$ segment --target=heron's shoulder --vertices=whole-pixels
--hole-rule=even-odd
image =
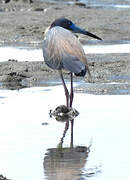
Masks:
[[[47,34],[45,35],[50,36],[55,36],[55,38],[58,38],[63,37],[61,38],[66,37],[70,37],[74,36],[72,32],[66,29],[59,26],[55,26],[57,27],[54,27],[48,30]]]
[[[60,32],[58,31],[63,32],[71,32],[69,31],[68,30],[64,28],[59,26],[56,26],[52,28],[51,27],[50,31],[55,32]]]

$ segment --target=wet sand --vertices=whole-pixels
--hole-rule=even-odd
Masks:
[[[89,66],[92,76],[92,83],[89,83],[89,80],[87,74],[86,74],[85,78],[76,77],[75,75],[74,80],[80,82],[84,82],[79,85],[79,86],[76,87],[75,91],[79,92],[83,92],[95,94],[129,94],[130,92],[130,71],[129,66],[130,68],[130,64],[129,60],[130,56],[129,54],[125,55],[121,55],[123,56],[117,54],[116,56],[110,55],[90,55],[86,56],[88,57]],[[9,89],[18,89],[26,87],[41,86],[46,86],[50,84],[48,83],[55,82],[60,82],[60,80],[59,75],[57,71],[54,71],[47,67],[44,62],[20,62],[13,60],[8,60],[10,61],[0,63],[0,78],[1,86],[0,88]],[[70,76],[69,74],[65,73],[64,74],[65,78],[69,80]],[[118,91],[115,90],[122,89],[122,93]],[[107,85],[110,84],[112,85]]]
[[[77,5],[73,5],[57,4],[41,2],[35,2],[31,4],[25,3],[21,1],[17,2],[12,1],[12,2],[5,4],[1,4],[0,9],[1,20],[0,25],[0,41],[3,42],[28,42],[26,43],[37,41],[41,41],[43,37],[42,31],[43,33],[45,30],[55,18],[63,17],[67,17],[80,26],[96,34],[106,40],[130,40],[130,33],[129,29],[130,23],[129,18],[130,20],[130,13],[129,9],[125,9],[119,10],[98,8],[100,9],[93,8]]]
[[[88,8],[87,6],[76,4],[71,5],[47,3],[43,2],[35,2],[31,4],[27,3],[23,3],[22,1],[16,2],[12,1],[6,4],[1,4],[0,11],[1,18],[0,27],[0,42],[2,46],[10,45],[13,44],[18,45],[34,43],[34,46],[37,46],[37,43],[41,43],[43,38],[43,33],[50,24],[54,19],[62,16],[70,19],[75,23],[91,32],[96,34],[101,37],[105,40],[115,41],[120,40],[129,40],[130,34],[129,28],[130,24],[129,20],[130,18],[130,11],[126,9],[122,10],[108,9],[110,10],[104,9]],[[21,62],[17,59],[12,61],[2,62],[0,64],[0,82],[1,88],[16,89],[24,87],[43,86],[45,81],[59,81],[59,77],[57,72],[53,71],[46,66],[43,62]],[[125,67],[129,67],[129,54],[123,55],[117,54],[113,55],[109,54],[107,55],[87,55],[89,66],[93,77],[94,87],[96,85],[95,90],[88,89],[84,83],[78,90],[79,91],[99,94],[105,91],[99,91],[98,83],[109,83],[113,82],[122,83],[129,83],[130,78],[129,75],[130,75],[129,70]],[[84,79],[85,82],[88,82],[87,75]],[[80,78],[75,77],[75,81],[76,80],[80,81]],[[66,78],[70,77],[66,74],[64,74]],[[91,38],[87,37],[89,40]]]

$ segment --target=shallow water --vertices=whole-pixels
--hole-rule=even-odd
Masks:
[[[39,44],[39,48],[32,47],[31,44],[27,49],[27,46],[24,46],[24,43],[21,47],[20,45],[16,47],[12,45],[7,47],[8,46],[1,46],[0,49],[0,62],[4,61],[8,61],[10,59],[14,59],[20,61],[43,61],[43,56],[41,46],[41,44]],[[121,54],[130,53],[130,42],[128,41],[91,41],[90,42],[88,41],[86,45],[83,46],[85,53],[90,54],[115,54],[119,53]]]
[[[129,179],[129,174],[130,160],[129,156],[130,150],[130,134],[129,130],[130,122],[130,113],[129,109],[130,105],[130,95],[123,95],[111,96],[107,95],[103,96],[99,95],[92,95],[79,93],[75,93],[75,95],[73,107],[77,109],[81,114],[74,120],[74,146],[80,145],[88,147],[91,142],[90,152],[88,153],[81,152],[76,155],[77,159],[69,155],[69,160],[67,155],[60,159],[58,155],[57,161],[53,153],[49,153],[48,148],[51,148],[49,152],[53,152],[59,143],[63,133],[65,124],[57,121],[49,117],[49,110],[52,109],[65,102],[64,94],[62,86],[58,85],[59,86],[36,88],[22,89],[18,91],[0,90],[0,115],[1,113],[0,124],[0,170],[2,174],[11,179],[25,180],[28,179],[34,180],[39,179],[60,179],[65,180],[66,178],[70,180],[73,174],[73,179],[88,179],[90,174],[92,180],[116,179],[120,180],[125,179]],[[64,140],[63,147],[70,147],[70,129],[69,129]],[[54,157],[50,168],[48,158]]]
[[[76,1],[66,0],[67,1],[59,0],[45,0],[46,2],[57,3],[69,4],[73,4],[77,3],[79,5],[84,5],[85,7],[85,4],[87,8],[92,8],[101,9],[112,10],[110,9],[120,10],[129,9],[130,7],[130,0],[123,0],[125,1],[119,0],[95,0],[89,1],[91,0],[80,0]],[[44,0],[40,0],[42,1]]]
[[[74,121],[74,146],[89,147],[91,144],[90,151],[77,151],[75,147],[73,150],[68,148],[71,142],[71,129],[68,130],[64,140],[63,147],[67,147],[67,149],[55,149],[58,147],[64,132],[65,124],[57,121],[54,119],[49,117],[49,110],[54,109],[59,105],[64,104],[65,100],[63,88],[58,82],[52,82],[39,88],[26,88],[18,91],[0,90],[0,172],[2,174],[10,179],[23,180],[29,179],[50,180],[48,179],[61,180],[72,179],[83,180],[91,178],[93,180],[105,180],[109,179],[116,180],[129,179],[129,171],[130,161],[129,157],[130,149],[130,134],[129,130],[130,120],[129,122],[130,114],[129,108],[130,104],[130,95],[92,95],[84,93],[75,93],[74,102],[73,107],[77,109],[80,114]],[[4,61],[10,59],[16,59],[20,61],[43,61],[42,52],[40,48],[36,49],[32,47],[28,48],[22,46],[18,48],[12,47],[0,47],[0,61]],[[120,52],[120,54],[129,53],[129,42],[100,42],[94,41],[83,47],[87,49],[87,54],[114,53],[116,54]],[[124,91],[129,91],[129,88],[125,89],[118,88],[118,93],[116,89],[115,94],[128,94]],[[118,76],[112,76],[113,80],[119,78]],[[75,86],[79,86],[81,83],[75,83]],[[121,78],[130,78],[124,76]],[[108,83],[107,85],[113,86]],[[118,51],[120,46],[120,51]]]
[[[90,152],[79,151],[68,149],[71,141],[71,130],[69,129],[65,137],[63,147],[67,147],[67,151],[65,148],[61,153],[61,149],[57,148],[63,135],[65,124],[57,121],[54,119],[49,117],[49,109],[55,109],[59,104],[64,104],[65,100],[62,85],[52,86],[57,84],[57,82],[53,82],[49,86],[38,88],[21,89],[20,91],[0,90],[0,173],[10,179],[23,180],[31,179],[32,180],[51,180],[67,180],[74,179],[81,180],[85,179],[98,180],[116,180],[129,179],[129,175],[130,159],[129,155],[130,151],[130,133],[129,129],[130,123],[129,118],[130,120],[130,95],[92,95],[84,93],[75,93],[75,95],[73,107],[77,109],[81,114],[74,120],[74,146],[89,147],[90,145]],[[0,61],[5,61],[11,59],[15,59],[19,61],[43,61],[42,52],[41,48],[36,49],[32,47],[28,48],[22,46],[17,48],[10,46],[12,47],[0,47]],[[84,49],[87,54],[118,54],[130,53],[130,42],[103,42],[91,41],[94,43],[88,43],[88,45],[84,46]],[[92,1],[85,1],[88,8],[100,8],[122,10],[130,8],[129,1],[115,1],[96,0]],[[130,94],[130,89],[120,89],[116,90],[115,94],[126,94]],[[112,76],[113,80],[122,78],[118,76]],[[121,76],[124,78],[129,80],[129,76]],[[112,84],[107,84],[108,86],[112,86]],[[57,150],[59,154],[54,153]],[[75,84],[76,86],[80,84]]]

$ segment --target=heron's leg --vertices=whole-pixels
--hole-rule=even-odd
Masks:
[[[71,84],[70,97],[70,107],[72,107],[73,99],[74,95],[73,88],[73,74],[71,72]]]
[[[69,107],[69,92],[65,83],[63,76],[62,71],[59,71],[59,72],[62,82],[64,88],[66,99],[66,106]]]
[[[69,123],[67,124],[66,122],[65,127],[62,138],[61,139],[59,144],[61,148],[63,145],[64,139],[66,135],[67,131],[69,127]]]
[[[70,147],[73,148],[73,129],[74,123],[74,119],[72,119],[71,122],[71,140]]]

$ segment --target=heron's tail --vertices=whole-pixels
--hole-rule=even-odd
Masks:
[[[73,73],[77,76],[85,76],[86,72],[86,66],[85,68],[80,71],[81,72],[75,73]]]

